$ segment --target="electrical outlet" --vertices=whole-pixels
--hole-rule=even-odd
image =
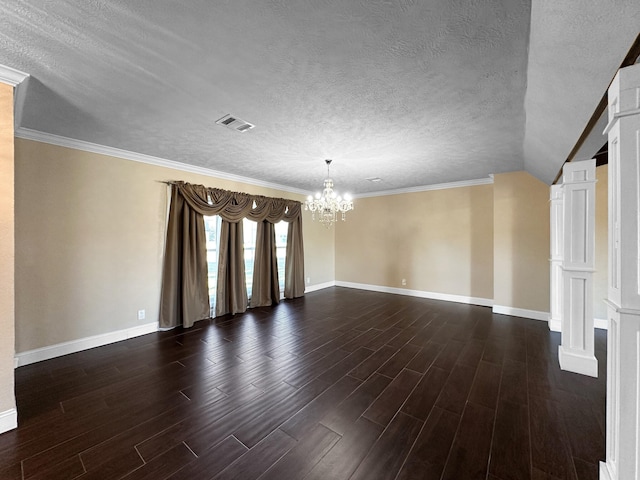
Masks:
[[[146,316],[146,313],[144,309],[140,310],[138,310],[137,317],[138,315],[138,320],[144,320]]]
[[[407,283],[406,279],[403,278],[401,282],[402,285],[405,286],[407,285]]]
[[[310,284],[311,282],[311,277],[307,277],[307,284]]]

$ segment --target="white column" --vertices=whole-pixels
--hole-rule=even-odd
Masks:
[[[640,480],[640,222],[638,216],[640,212],[640,64],[619,70],[608,91],[609,122],[605,131],[608,135],[609,165],[608,169],[609,181],[608,249],[609,255],[608,289],[607,394],[606,462],[600,464],[600,478],[610,480]]]
[[[597,377],[597,360],[594,353],[593,284],[593,277],[595,262],[595,159],[564,164],[563,173],[563,221],[562,302],[563,306],[561,324],[562,337],[559,349],[559,361],[561,369],[590,376]]]
[[[550,331],[561,332],[562,306],[562,287],[563,235],[563,196],[562,185],[552,185],[550,189],[550,250],[551,254],[550,263],[550,311],[548,323]]]

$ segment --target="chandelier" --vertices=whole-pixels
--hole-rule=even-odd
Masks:
[[[324,181],[324,188],[322,194],[316,193],[315,197],[309,196],[305,203],[305,210],[310,210],[312,213],[312,219],[315,220],[317,215],[319,220],[325,227],[329,228],[336,222],[337,214],[341,213],[342,220],[344,221],[346,212],[353,209],[353,203],[350,196],[346,193],[343,199],[333,189],[334,184],[329,174],[329,168],[332,160],[328,159],[325,162],[327,166],[327,177]]]

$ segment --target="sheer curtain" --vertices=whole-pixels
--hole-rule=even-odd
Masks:
[[[223,222],[221,236],[220,261],[225,247],[225,260],[219,262],[216,304],[216,315],[243,312],[247,305],[244,271],[241,222],[244,217],[257,222],[274,224],[282,220],[290,222],[286,253],[285,298],[294,298],[304,295],[304,274],[301,203],[291,200],[252,195],[180,182],[170,182],[172,191],[164,263],[160,318],[160,326],[165,328],[179,325],[190,326],[196,321],[208,317],[209,305],[207,282],[206,245],[203,215],[221,215]],[[269,276],[261,275],[252,288],[262,291],[270,289],[261,282]],[[256,262],[263,264],[263,260],[256,257]]]

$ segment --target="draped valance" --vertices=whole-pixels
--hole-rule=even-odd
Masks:
[[[302,209],[302,202],[280,198],[276,198],[231,191],[181,182],[170,182],[179,192],[191,208],[200,214],[208,216],[219,215],[222,219],[235,224],[245,218],[256,222],[267,221],[274,224],[281,221],[292,222],[300,217]]]

